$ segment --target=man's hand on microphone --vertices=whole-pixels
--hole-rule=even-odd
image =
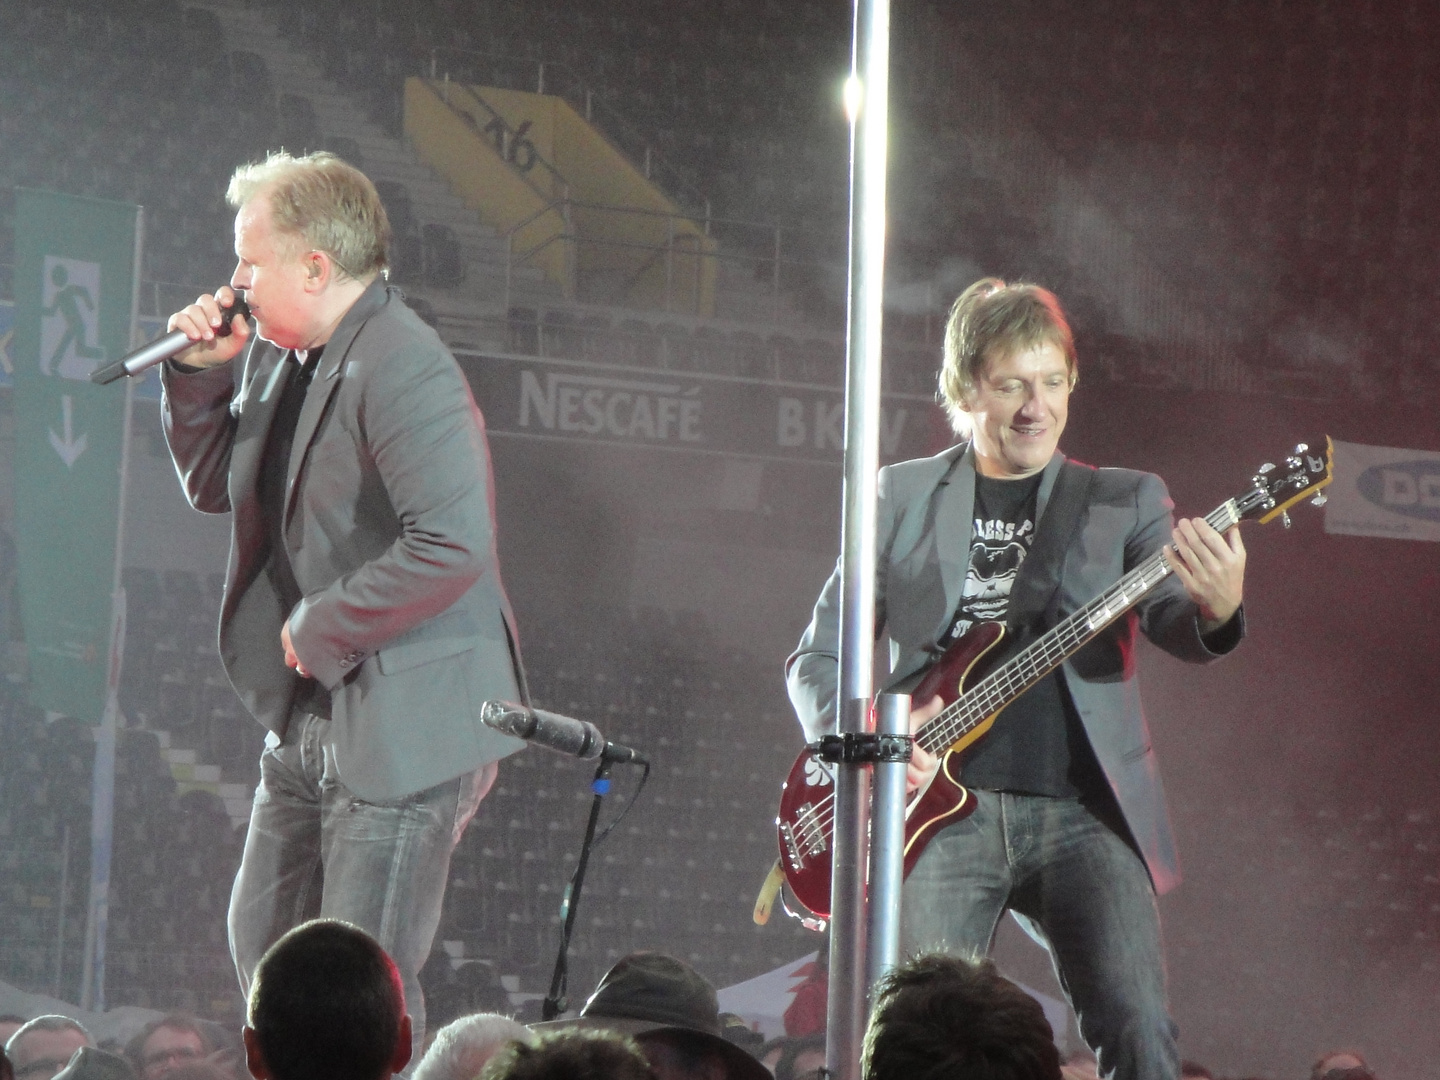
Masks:
[[[223,286],[214,294],[206,294],[199,297],[196,302],[171,316],[166,330],[184,332],[195,344],[174,358],[178,363],[197,368],[210,368],[230,361],[243,349],[250,335],[250,328],[246,320],[238,314],[231,318],[231,334],[227,337],[219,336],[216,331],[222,325],[221,306],[233,306],[236,293],[228,286]]]
[[[295,669],[299,675],[306,678],[311,677],[311,673],[302,664],[294,650],[290,630],[288,618],[281,630],[281,640],[286,666]]]

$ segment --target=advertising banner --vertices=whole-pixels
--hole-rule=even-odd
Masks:
[[[1328,533],[1389,537],[1400,539],[1440,541],[1440,453],[1399,448],[1379,447],[1335,441],[1334,480],[1326,492],[1325,528]]]
[[[486,420],[490,437],[517,437],[765,459],[841,465],[844,425],[843,393],[837,388],[767,382],[691,372],[622,368],[510,355],[456,353]],[[885,394],[882,407],[881,458],[894,461],[932,453],[931,444],[938,408],[930,397],[916,394]]]

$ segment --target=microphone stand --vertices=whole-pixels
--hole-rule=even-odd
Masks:
[[[542,1020],[549,1021],[557,1018],[567,1007],[566,993],[568,982],[568,951],[574,927],[580,897],[604,797],[610,790],[609,772],[612,764],[607,753],[602,753],[591,783],[593,798],[577,865],[562,903],[563,924],[560,944],[549,991],[542,1004]]]

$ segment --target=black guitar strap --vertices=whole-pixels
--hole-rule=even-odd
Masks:
[[[1062,466],[1037,527],[1036,539],[1021,566],[1013,585],[1007,611],[1007,631],[1013,642],[1029,642],[1058,622],[1059,583],[1065,557],[1080,524],[1096,470],[1089,466],[1068,459]]]

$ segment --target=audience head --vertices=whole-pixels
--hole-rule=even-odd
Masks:
[[[764,1046],[766,1041],[762,1033],[753,1029],[745,1019],[737,1014],[727,1012],[719,1014],[721,1034],[726,1040],[754,1055]]]
[[[196,1018],[177,1012],[148,1023],[126,1046],[124,1053],[140,1080],[157,1080],[182,1065],[201,1060],[217,1049]]]
[[[248,1006],[248,1022],[243,1033],[248,1068],[256,1080],[381,1080],[405,1068],[411,1053],[411,1027],[398,970],[383,949],[364,930],[336,920],[314,920],[285,933],[264,955],[256,969]]]
[[[770,1080],[770,1074],[755,1057],[723,1038],[716,992],[712,984],[687,964],[673,957],[653,952],[636,952],[621,959],[605,975],[575,1020],[551,1022],[555,1027],[603,1028],[632,1036],[642,1049],[658,1080]],[[543,1031],[551,1025],[535,1025]]]
[[[1062,1080],[1098,1080],[1097,1062],[1091,1054],[1075,1054],[1062,1063],[1061,1070]]]
[[[26,1021],[24,1017],[17,1014],[0,1014],[0,1050],[4,1049],[10,1038]]]
[[[657,1080],[639,1046],[630,1039],[616,1032],[600,1030],[557,1029],[545,1032],[532,1042],[511,1041],[495,1055],[480,1074],[479,1080]]]
[[[865,1039],[862,1063],[864,1080],[952,1080],[1060,1080],[1060,1059],[1049,1024],[1039,1003],[1000,975],[993,962],[927,954],[913,959],[888,974],[877,989],[876,1004]]]
[[[6,1056],[10,1059],[17,1080],[50,1080],[64,1068],[78,1049],[95,1045],[93,1039],[79,1022],[64,1016],[51,1014],[38,1017],[23,1024],[15,1031],[5,1045]]]
[[[508,1017],[492,1013],[482,1013],[459,1018],[441,1029],[412,1074],[412,1080],[474,1080],[490,1059],[511,1042],[534,1043],[535,1035],[526,1026]]]
[[[786,1036],[781,1036],[766,1042],[754,1055],[773,1076],[779,1059],[783,1055],[791,1040]]]
[[[776,1080],[816,1080],[818,1070],[824,1068],[826,1053],[826,1038],[824,1034],[813,1034],[798,1038],[790,1039],[776,1062],[774,1070]]]
[[[1355,1050],[1344,1049],[1329,1051],[1316,1060],[1311,1071],[1311,1080],[1375,1080],[1374,1074],[1361,1054]]]

